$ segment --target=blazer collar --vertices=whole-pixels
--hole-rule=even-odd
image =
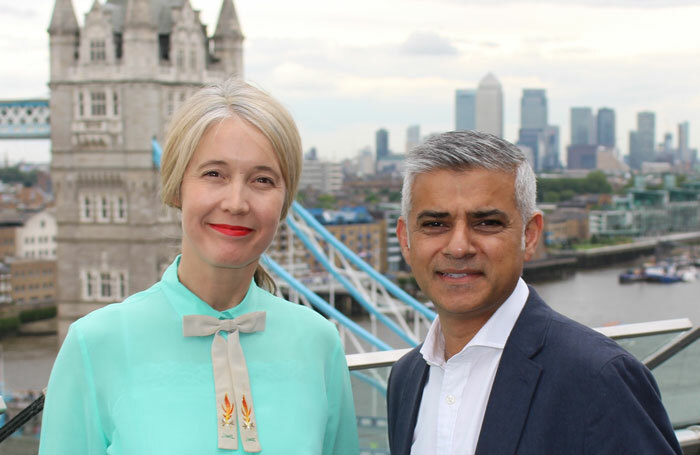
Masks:
[[[528,415],[531,401],[537,387],[542,368],[533,358],[540,350],[544,344],[553,312],[542,300],[531,286],[529,297],[506,343],[494,381],[484,417],[475,454],[491,454],[508,455],[516,453],[518,443]]]

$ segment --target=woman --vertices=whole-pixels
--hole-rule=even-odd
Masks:
[[[59,353],[48,385],[40,448],[40,454],[199,454],[222,453],[305,454],[357,454],[358,446],[354,411],[345,357],[335,327],[315,312],[272,295],[275,284],[259,264],[259,259],[272,240],[295,195],[301,167],[301,146],[298,132],[288,112],[270,96],[243,82],[232,80],[202,89],[186,102],[173,118],[162,160],[162,196],[164,203],[182,210],[182,251],[157,284],[118,303],[98,310],[74,323]]]

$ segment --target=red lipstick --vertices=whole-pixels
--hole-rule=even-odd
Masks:
[[[235,226],[224,224],[209,224],[213,229],[225,235],[235,237],[241,237],[247,235],[253,231],[252,229],[242,226]]]

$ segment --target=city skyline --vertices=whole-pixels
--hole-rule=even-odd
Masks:
[[[700,20],[700,7],[683,1],[614,2],[610,4],[592,0],[565,3],[500,1],[486,7],[470,1],[416,1],[356,2],[351,5],[303,0],[292,3],[235,1],[243,30],[246,77],[266,89],[287,104],[299,124],[305,151],[315,145],[322,159],[335,160],[356,156],[358,150],[374,142],[374,131],[384,126],[389,132],[391,150],[403,151],[406,127],[419,123],[423,135],[454,128],[454,90],[477,86],[483,76],[491,71],[504,86],[504,137],[515,143],[520,122],[519,104],[523,88],[544,88],[548,94],[550,124],[559,126],[561,138],[569,138],[569,109],[576,106],[609,107],[615,110],[618,147],[623,155],[628,153],[628,133],[636,128],[636,113],[648,110],[657,113],[656,144],[670,131],[677,142],[678,123],[690,122],[690,148],[699,148],[700,99],[692,79],[700,67],[696,57],[700,46],[692,36],[693,24]],[[48,25],[54,0],[22,5],[3,0],[4,21],[0,44],[6,65],[0,76],[0,99],[48,95]],[[213,28],[221,1],[217,0],[191,0],[193,7],[202,11],[202,21]],[[74,0],[73,5],[81,25],[93,0]]]

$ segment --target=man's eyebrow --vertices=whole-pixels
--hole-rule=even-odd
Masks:
[[[450,216],[448,212],[429,210],[424,210],[418,213],[416,220],[418,220],[417,221],[425,218],[442,219],[446,218]]]
[[[478,219],[492,217],[496,216],[497,217],[502,217],[507,219],[509,218],[507,214],[501,210],[497,209],[493,209],[489,210],[480,210],[468,213],[470,216]]]

